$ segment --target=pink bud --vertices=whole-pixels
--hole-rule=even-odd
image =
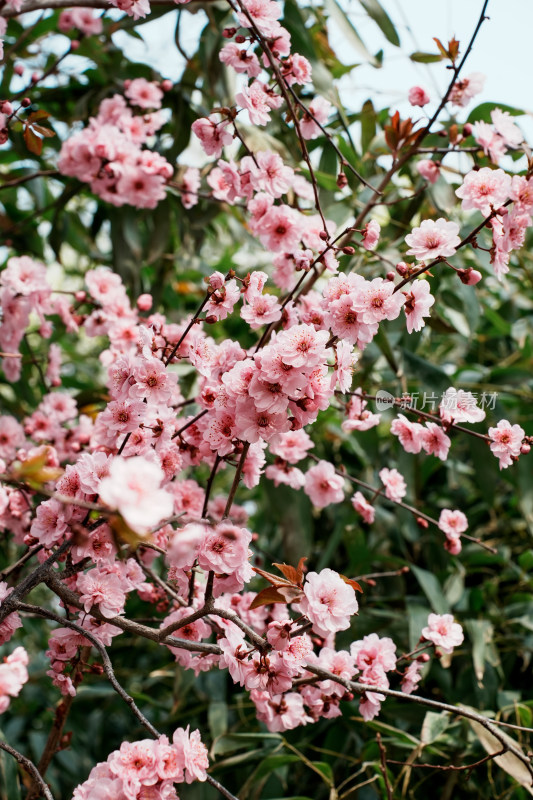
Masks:
[[[21,100],[21,106],[24,108],[28,108],[31,104],[31,100],[28,98],[26,97]]]
[[[168,92],[172,89],[173,85],[172,81],[168,79],[164,79],[161,83],[160,86],[163,92]]]
[[[87,295],[85,291],[84,290],[80,290],[75,293],[74,298],[75,296],[76,301],[81,302],[85,301]]]
[[[226,28],[222,31],[222,35],[223,37],[228,39],[232,38],[235,34],[237,29],[233,27],[229,27],[231,28]]]
[[[37,83],[39,81],[40,77],[39,73],[35,72],[33,74],[32,72],[31,80],[33,83]]]
[[[80,41],[75,39],[71,41],[71,49],[72,51],[76,51],[80,46]]]
[[[531,447],[530,444],[526,443],[523,443],[521,447],[521,454],[525,455],[529,453],[531,451]]]
[[[0,103],[0,112],[5,114],[8,115],[12,114],[13,110],[13,106],[12,105],[9,101],[5,100]]]
[[[408,95],[408,99],[411,105],[416,106],[422,107],[430,101],[430,97],[426,91],[422,87],[418,86],[414,86],[409,90]]]
[[[460,538],[448,538],[444,543],[444,548],[452,555],[457,555],[461,552],[462,548],[462,544]]]
[[[468,268],[464,269],[457,270],[457,274],[461,281],[465,285],[475,285],[483,278],[480,272],[472,268]]]
[[[394,272],[393,271],[389,271],[386,275],[386,279],[389,281],[394,281],[395,277],[396,277]]]
[[[410,269],[410,265],[405,262],[399,262],[396,266],[396,270],[398,274],[402,277],[405,277],[408,273]]]
[[[470,136],[472,132],[473,128],[472,124],[468,123],[464,123],[466,124],[463,127],[463,133],[465,137]]]
[[[321,231],[319,234],[320,239],[324,241],[327,241],[329,237],[326,231]]]
[[[423,653],[418,656],[416,660],[421,663],[427,663],[430,659],[430,657],[428,653]]]
[[[137,300],[137,306],[139,310],[144,311],[149,311],[151,308],[153,303],[153,299],[151,294],[146,293],[139,296]]]
[[[24,72],[24,67],[21,65],[17,64],[14,68],[14,73],[21,77]]]

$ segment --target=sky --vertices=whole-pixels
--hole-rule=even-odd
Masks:
[[[406,98],[408,88],[415,84],[424,85],[435,97],[437,88],[444,89],[449,79],[449,72],[443,64],[424,65],[411,62],[408,55],[416,50],[437,52],[432,37],[439,37],[443,42],[454,36],[459,39],[463,51],[476,25],[482,6],[482,0],[379,0],[395,24],[401,40],[401,49],[389,44],[375,23],[367,17],[358,0],[342,0],[342,4],[368,49],[373,53],[384,48],[384,66],[380,70],[363,64],[342,79],[342,94],[353,110],[370,97],[381,97],[384,105],[392,102],[401,112],[409,109]],[[533,28],[533,0],[490,0],[487,13],[490,18],[483,24],[465,69],[465,74],[479,70],[487,75],[486,86],[476,102],[490,101],[503,103],[533,112],[533,59],[531,55],[531,32]],[[116,34],[116,42],[121,45],[126,37],[129,54],[151,64],[166,77],[178,80],[185,62],[176,49],[174,41],[174,25],[169,24],[168,14],[163,21],[155,20],[138,28],[146,43],[136,42],[122,34]],[[199,33],[206,20],[202,11],[192,15],[182,5],[181,40],[185,52],[193,54]],[[334,23],[329,23],[330,40],[340,60],[348,64],[362,60]],[[533,134],[533,115],[525,124]]]

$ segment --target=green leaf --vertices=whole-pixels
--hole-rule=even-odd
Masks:
[[[313,766],[323,777],[326,784],[331,788],[334,784],[334,780],[332,768],[329,764],[325,762],[318,761],[316,762],[312,762]]]
[[[379,66],[378,60],[370,53],[344,10],[336,0],[325,0],[325,8],[328,13],[330,18],[334,20],[349,44],[352,47],[374,66]]]
[[[376,134],[376,126],[377,116],[372,101],[369,99],[363,104],[361,112],[361,147],[363,155],[370,149],[370,145]]]
[[[400,47],[400,40],[394,25],[386,12],[378,1],[379,0],[359,0],[369,16],[373,19],[391,44]]]
[[[450,724],[450,715],[446,712],[437,713],[428,711],[425,716],[421,731],[421,741],[426,745],[437,741]]]
[[[507,112],[513,116],[520,116],[526,113],[524,110],[503,104],[498,104],[490,102],[486,102],[477,106],[471,111],[467,120],[468,123],[473,123],[478,121],[491,122],[491,112],[496,108]]]
[[[414,51],[410,56],[411,60],[417,63],[434,63],[439,62],[443,60],[443,56],[440,54],[435,54],[427,53],[419,51]]]
[[[228,707],[225,701],[214,701],[209,704],[208,711],[208,723],[210,732],[213,739],[226,733],[228,725]]]
[[[449,603],[444,595],[440,584],[437,578],[433,573],[411,564],[411,570],[417,579],[433,610],[436,614],[444,614],[449,613],[450,609]]]
[[[283,753],[279,754],[273,754],[264,759],[258,766],[254,774],[254,780],[260,780],[261,778],[266,776],[276,769],[291,763],[301,762],[301,759],[296,755]]]
[[[483,681],[487,651],[487,646],[492,641],[493,631],[493,627],[489,620],[475,619],[465,620],[464,624],[472,641],[472,657],[474,668],[479,687],[483,686]]]

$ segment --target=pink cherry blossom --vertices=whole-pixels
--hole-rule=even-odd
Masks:
[[[332,107],[330,102],[321,96],[317,96],[311,102],[308,107],[310,113],[304,113],[303,117],[300,122],[300,131],[304,139],[314,139],[323,134],[318,124],[323,125],[326,123]]]
[[[378,222],[374,220],[370,220],[365,226],[361,243],[365,249],[371,251],[376,249],[379,239],[381,228]]]
[[[421,176],[433,184],[437,181],[440,175],[440,164],[430,159],[422,159],[416,163],[416,169]]]
[[[464,423],[462,422],[474,423],[482,421],[486,415],[485,411],[477,406],[477,401],[473,394],[463,390],[451,387],[443,394],[439,409],[440,416],[445,422]]]
[[[10,698],[18,696],[23,686],[28,680],[28,674],[27,667],[29,660],[26,650],[22,647],[17,647],[10,655],[4,658],[3,663],[0,663],[0,714],[4,712],[8,707],[10,703]]]
[[[424,279],[419,279],[414,281],[410,285],[410,291],[404,292],[405,300],[403,307],[406,317],[406,324],[408,333],[421,330],[425,325],[424,318],[430,316],[429,310],[436,300],[430,292],[430,285],[428,281]]]
[[[118,510],[131,528],[142,535],[158,525],[164,519],[171,516],[173,512],[173,501],[171,495],[159,488],[165,476],[161,467],[141,456],[127,458],[115,457],[109,469],[109,475],[101,481],[99,491],[101,500],[109,506]]]
[[[373,523],[375,518],[375,507],[369,503],[361,492],[357,490],[354,494],[351,499],[352,506],[362,517],[367,524]]]
[[[322,508],[333,503],[340,503],[344,498],[344,479],[335,473],[335,469],[331,463],[322,460],[308,470],[305,477],[305,485],[304,490],[311,500],[314,506],[318,508]]]
[[[341,578],[339,574],[326,567],[320,573],[312,572],[307,574],[304,586],[304,597],[300,602],[301,612],[306,615],[313,624],[313,630],[319,635],[324,636],[348,628],[350,624],[350,617],[357,613],[358,605],[354,589]]]
[[[397,418],[391,423],[391,433],[399,438],[401,444],[405,451],[409,453],[419,453],[423,446],[424,428],[420,423],[414,423],[409,420],[402,414],[398,414]]]
[[[448,99],[455,105],[463,107],[467,105],[472,98],[483,90],[486,78],[484,74],[478,72],[474,72],[467,76],[456,81],[453,86]]]
[[[458,510],[443,509],[440,514],[438,522],[439,529],[443,531],[448,538],[455,539],[460,538],[460,535],[466,531],[468,527],[468,521],[464,513]]]
[[[523,440],[525,436],[525,432],[522,427],[516,424],[512,425],[507,420],[503,419],[498,422],[496,427],[489,428],[488,433],[491,440],[490,447],[491,451],[499,460],[499,464],[500,470],[511,466],[513,462],[520,454]]]
[[[409,103],[414,106],[422,107],[430,102],[430,97],[426,90],[419,86],[414,86],[409,89],[408,96]]]
[[[489,215],[493,209],[497,209],[505,203],[511,194],[511,177],[501,169],[492,169],[488,167],[484,167],[476,171],[472,170],[465,177],[463,183],[456,191],[456,195],[462,199],[462,206],[463,210],[477,209],[485,216]]]
[[[459,227],[456,222],[446,221],[443,217],[436,220],[424,220],[419,227],[413,228],[412,232],[404,238],[410,248],[406,255],[413,255],[420,261],[453,256],[460,241],[459,234]]]
[[[463,631],[461,625],[455,622],[452,615],[448,614],[441,615],[430,613],[428,619],[428,625],[422,629],[421,636],[432,643],[445,653],[451,653],[455,647],[461,644],[464,639]]]
[[[427,421],[422,432],[422,446],[425,452],[434,455],[444,461],[447,459],[449,449],[451,445],[451,440],[444,432],[441,426],[436,423]]]
[[[393,501],[401,501],[406,493],[406,484],[402,475],[395,469],[382,468],[379,473],[379,476],[385,487],[385,494],[387,498]]]

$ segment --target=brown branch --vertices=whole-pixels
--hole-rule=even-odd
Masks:
[[[222,518],[224,520],[229,517],[232,505],[235,497],[239,482],[250,445],[250,443],[246,442],[243,445],[242,452],[239,460],[234,478]]]
[[[514,754],[526,767],[533,779],[533,768],[530,758],[517,746],[509,742],[508,736],[506,740],[497,726],[499,724],[497,720],[485,717],[465,707],[452,705],[420,696],[380,687],[372,686],[353,681],[347,680],[327,670],[309,665],[306,665],[306,671],[325,680],[333,680],[346,688],[350,693],[354,692],[360,694],[367,692],[378,693],[401,700],[408,700],[414,703],[475,721],[491,733],[500,743],[504,747]],[[533,729],[529,729],[529,733],[533,733]]]
[[[383,777],[387,796],[387,800],[393,800],[393,791],[389,779],[387,770],[387,766],[386,749],[382,742],[381,734],[378,731],[376,734],[376,739],[380,753],[380,767]]]
[[[53,723],[42,754],[38,764],[39,775],[44,776],[53,758],[61,749],[61,741],[64,729],[74,698],[71,694],[60,701],[56,707]],[[80,651],[73,661],[74,667],[71,679],[75,687],[82,681],[82,666],[88,655],[91,647],[82,647]],[[36,800],[40,795],[40,781],[34,780],[27,793],[26,800]]]
[[[0,748],[16,759],[17,761],[26,771],[40,787],[42,793],[46,800],[54,800],[53,796],[49,788],[45,782],[39,771],[32,761],[13,748],[4,741],[0,740]]]
[[[159,630],[152,628],[121,616],[108,618],[101,614],[97,606],[93,606],[88,613],[96,619],[113,625],[130,634],[148,639],[156,643],[187,650],[191,652],[195,652],[220,655],[222,651],[217,645],[200,642],[194,642],[170,636],[161,639]],[[63,584],[59,578],[51,574],[46,577],[46,585],[68,606],[72,606],[82,610],[83,606],[78,595]]]
[[[21,176],[10,181],[6,181],[0,184],[0,191],[6,189],[13,188],[40,177],[54,177],[61,174],[56,170],[40,170],[30,174]]]
[[[65,627],[75,630],[90,642],[98,651],[103,663],[105,674],[112,686],[119,695],[130,707],[132,711],[146,729],[155,737],[160,735],[138,708],[133,699],[120,684],[115,676],[113,666],[105,647],[92,632],[87,630],[80,625],[58,615],[36,606],[28,604],[19,604],[19,610],[41,616],[54,621]]]

